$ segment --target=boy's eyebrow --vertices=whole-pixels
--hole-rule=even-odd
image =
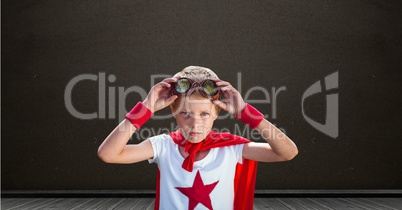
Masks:
[[[182,111],[187,112],[192,112],[190,111],[185,109],[181,109],[183,110],[180,110],[180,112],[184,112]],[[211,111],[203,110],[199,111],[201,112],[205,112],[209,113]]]

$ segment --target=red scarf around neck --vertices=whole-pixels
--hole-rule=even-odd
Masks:
[[[195,156],[198,151],[202,151],[214,148],[236,145],[250,142],[251,141],[239,136],[231,134],[228,132],[222,133],[211,131],[203,141],[198,143],[191,143],[186,140],[179,130],[169,133],[173,141],[180,146],[184,146],[185,152],[189,153],[188,157],[186,157],[181,167],[190,172],[193,170],[193,165],[195,160]],[[254,195],[254,191],[256,178],[257,162],[249,159],[243,159],[243,164],[236,164],[236,169],[234,183],[234,210],[249,210],[253,209]],[[159,169],[157,172],[157,185],[154,210],[159,209],[159,199],[160,175]]]
[[[185,159],[182,165],[183,168],[191,173],[193,170],[193,166],[195,158],[197,152],[219,147],[231,146],[233,145],[242,144],[250,142],[250,141],[242,137],[231,134],[227,132],[223,133],[215,132],[216,131],[211,131],[204,140],[198,143],[192,143],[186,140],[179,130],[176,131],[169,134],[172,138],[174,142],[180,146],[184,146],[184,151],[190,153]]]

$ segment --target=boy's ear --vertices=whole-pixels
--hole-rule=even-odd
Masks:
[[[223,109],[218,106],[216,115],[218,118],[220,111]]]
[[[214,115],[215,121],[219,115],[219,114],[221,110],[221,108],[219,106],[215,105],[216,107],[213,108],[216,110],[214,110],[216,114]]]

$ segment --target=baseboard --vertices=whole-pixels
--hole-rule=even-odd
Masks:
[[[79,197],[149,197],[155,197],[155,191],[151,190],[1,190],[1,197],[58,197],[62,198]],[[402,197],[402,190],[396,189],[389,190],[385,189],[378,190],[378,189],[369,190],[363,189],[365,190],[255,190],[255,197]]]

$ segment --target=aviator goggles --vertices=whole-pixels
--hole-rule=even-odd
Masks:
[[[217,86],[215,81],[210,79],[203,80],[203,81],[199,83],[194,81],[193,80],[188,78],[182,77],[177,80],[177,81],[173,83],[172,93],[176,95],[180,95],[184,94],[186,95],[190,95],[197,89],[200,94],[207,98],[217,96],[219,92],[220,88]]]

